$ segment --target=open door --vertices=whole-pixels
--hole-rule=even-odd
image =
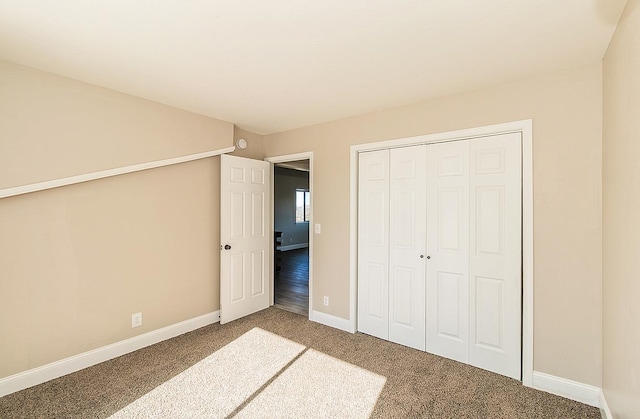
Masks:
[[[268,226],[270,218],[270,163],[222,154],[221,159],[221,236],[220,323],[222,324],[267,308],[270,301],[270,238]]]

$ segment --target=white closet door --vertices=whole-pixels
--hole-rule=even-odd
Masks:
[[[521,369],[521,133],[513,133],[472,140],[470,144],[471,173],[470,178],[470,211],[471,254],[470,261],[470,340],[470,364],[520,380]]]
[[[389,283],[388,279],[389,265],[388,261],[389,249],[389,150],[376,151],[361,153],[359,157],[358,235],[358,330],[365,333],[384,339],[389,339]]]
[[[427,254],[429,258],[427,262],[427,351],[442,356],[462,362],[468,363],[469,357],[469,140],[436,144],[428,146],[427,177]]]
[[[426,145],[390,149],[390,176],[389,275],[389,340],[398,343],[421,350],[425,350],[425,281],[426,197]]]

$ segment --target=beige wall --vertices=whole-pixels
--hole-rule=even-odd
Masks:
[[[308,151],[314,151],[314,223],[322,223],[322,234],[314,237],[313,308],[344,319],[349,317],[349,152],[350,145],[495,124],[533,118],[534,204],[534,313],[534,370],[597,386],[601,385],[601,192],[602,76],[600,62],[572,70],[495,87],[263,137],[265,154],[271,156]],[[323,295],[330,296],[331,306],[326,309],[322,304]]]
[[[626,8],[604,60],[603,204],[603,364],[603,388],[608,405],[616,418],[640,418],[640,173],[640,0],[630,0]]]
[[[209,158],[186,163],[123,175],[29,194],[0,199],[0,378],[217,310],[219,303],[219,158]],[[233,125],[56,76],[0,62],[0,188],[227,147],[232,144]],[[134,329],[130,327],[131,313],[143,311],[144,326]]]
[[[232,145],[233,124],[217,120],[55,75],[0,61],[0,188],[5,188],[152,161],[218,149]]]
[[[236,150],[230,154],[237,156],[261,160],[264,158],[263,141],[263,136],[261,135],[250,132],[234,126],[234,146],[239,138],[243,138],[247,140],[248,145],[246,149],[242,150],[236,147]]]

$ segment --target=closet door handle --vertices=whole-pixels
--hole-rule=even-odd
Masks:
[[[424,255],[420,255],[420,258],[424,258],[425,256]],[[430,259],[431,257],[430,256],[426,256],[426,259]]]

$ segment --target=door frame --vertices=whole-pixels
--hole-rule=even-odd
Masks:
[[[313,168],[314,167],[313,156],[313,151],[269,157],[263,159],[271,164],[271,183],[270,187],[271,201],[270,234],[270,242],[274,243],[275,213],[274,185],[275,179],[275,163],[282,163],[299,160],[309,160],[309,185],[311,213],[308,232],[309,253],[309,312],[308,316],[309,320],[313,320],[313,289],[312,285],[313,271],[313,236],[314,208]],[[271,268],[270,279],[271,294],[270,299],[270,306],[274,305],[275,286],[274,282],[275,276]],[[270,248],[270,260],[274,261],[274,250],[272,245]]]
[[[447,132],[404,138],[361,144],[350,146],[350,320],[350,332],[357,332],[357,274],[358,176],[358,153],[363,152],[396,147],[471,139],[509,133],[520,132],[522,137],[522,308],[522,381],[525,386],[533,387],[533,333],[534,327],[533,302],[533,273],[533,163],[532,148],[533,134],[532,129],[533,123],[531,119]]]

